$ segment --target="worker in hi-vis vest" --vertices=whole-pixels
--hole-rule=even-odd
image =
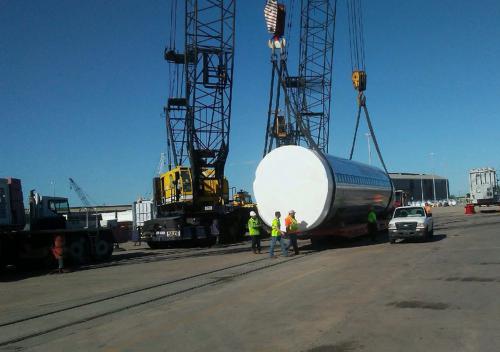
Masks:
[[[297,241],[298,224],[296,219],[295,218],[295,212],[294,210],[290,210],[288,215],[286,219],[285,220],[286,232],[290,242],[287,249],[289,249],[291,245],[292,246],[296,255],[298,255],[299,251]]]
[[[367,220],[368,230],[370,236],[373,242],[374,241],[376,240],[376,235],[378,231],[377,218],[375,211],[374,212],[373,206],[370,206]]]
[[[259,220],[255,211],[251,211],[250,214],[250,218],[248,221],[248,226],[249,234],[252,240],[252,250],[255,254],[259,253],[260,255],[261,251],[261,235],[260,230],[262,225],[261,224],[260,220]]]
[[[281,250],[283,256],[287,257],[288,255],[286,246],[285,241],[282,236],[283,235],[283,231],[281,231],[281,225],[280,221],[281,213],[278,211],[275,212],[275,217],[272,222],[271,242],[270,247],[270,258],[276,258],[278,257],[274,255],[274,248],[277,240],[278,241],[280,242]]]

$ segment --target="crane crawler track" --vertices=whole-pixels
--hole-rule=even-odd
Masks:
[[[0,323],[0,330],[1,334],[0,347],[9,345],[48,334],[55,331],[81,324],[130,309],[184,294],[202,288],[227,282],[233,279],[281,265],[319,252],[309,251],[297,256],[271,261],[267,257],[237,264],[181,278],[139,288],[59,309],[18,319]],[[127,296],[131,297],[131,301],[120,302],[120,299]],[[82,308],[88,309],[91,313],[85,314]],[[155,294],[154,290],[164,289],[164,291]],[[212,274],[222,274],[217,277],[211,277]],[[236,270],[246,266],[250,267],[243,270]],[[178,288],[172,287],[180,283]],[[258,265],[263,261],[265,265]],[[83,317],[75,319],[75,318],[83,315]],[[41,330],[39,326],[45,326]],[[105,304],[103,307],[98,306]]]

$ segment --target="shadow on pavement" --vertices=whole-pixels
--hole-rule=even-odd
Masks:
[[[156,253],[152,250],[148,250],[144,252],[135,252],[133,257],[127,257],[123,254],[114,255],[109,262],[95,264],[78,268],[77,271],[89,270],[99,268],[138,264],[150,263],[183,259],[206,257],[234,254],[246,252],[251,252],[250,246],[246,247],[232,248],[217,248],[212,250],[205,248],[196,248],[188,251],[164,252],[160,250]]]
[[[68,271],[61,275],[107,267],[148,263],[193,258],[214,256],[247,252],[251,252],[250,245],[242,247],[245,242],[240,242],[235,244],[230,244],[215,246],[210,248],[206,247],[199,247],[195,248],[183,246],[165,250],[157,249],[152,249],[148,247],[144,247],[140,250],[128,250],[115,252],[109,261],[78,265],[68,265]],[[23,280],[31,277],[47,275],[53,273],[55,267],[46,265],[42,266],[27,265],[22,267],[16,268],[14,265],[0,270],[0,282],[6,282]]]
[[[318,243],[317,245],[307,244],[300,247],[301,249],[308,250],[313,250],[317,251],[333,249],[348,248],[360,247],[373,245],[385,243],[389,243],[388,233],[379,233],[374,241],[368,236],[363,236],[355,238],[346,238],[338,237],[326,238]],[[447,234],[436,234],[429,240],[425,240],[417,238],[413,239],[405,239],[397,243],[413,243],[434,242],[438,242],[447,238]]]
[[[368,235],[364,235],[359,237],[352,238],[336,237],[329,237],[323,238],[316,244],[308,244],[300,247],[303,249],[314,250],[318,251],[325,250],[343,248],[350,248],[367,246],[385,243],[389,241],[387,232],[379,232],[376,237],[373,241]]]
[[[0,282],[12,282],[24,280],[33,277],[46,275],[51,273],[53,269],[42,268],[44,269],[31,269],[29,270],[21,268],[17,268],[13,266],[9,266],[0,270]]]
[[[397,243],[403,244],[406,243],[419,243],[438,242],[443,240],[447,238],[448,236],[445,234],[435,234],[432,238],[428,240],[426,239],[415,238],[409,239],[404,239]]]
[[[488,214],[496,213],[500,213],[500,210],[496,209],[482,209],[477,212],[481,213]]]

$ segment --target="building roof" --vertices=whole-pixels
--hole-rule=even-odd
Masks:
[[[420,179],[427,180],[433,180],[431,179],[440,180],[446,180],[446,178],[441,176],[428,174],[408,173],[389,173],[389,177],[392,179],[397,180],[422,180]]]
[[[133,205],[129,204],[124,204],[126,205],[102,205],[94,206],[92,207],[92,211],[101,212],[113,212],[118,211],[118,212],[122,211],[131,210]],[[77,212],[82,211],[86,207],[82,206],[73,206],[69,208],[71,211],[75,211]]]

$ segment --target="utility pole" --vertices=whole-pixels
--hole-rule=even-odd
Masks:
[[[371,134],[369,133],[365,133],[365,135],[367,138],[368,154],[368,164],[371,165]]]
[[[431,168],[433,184],[433,198],[435,204],[436,202],[436,196],[435,179],[434,161],[434,158],[435,154],[436,153],[432,152],[429,154],[431,158]]]

